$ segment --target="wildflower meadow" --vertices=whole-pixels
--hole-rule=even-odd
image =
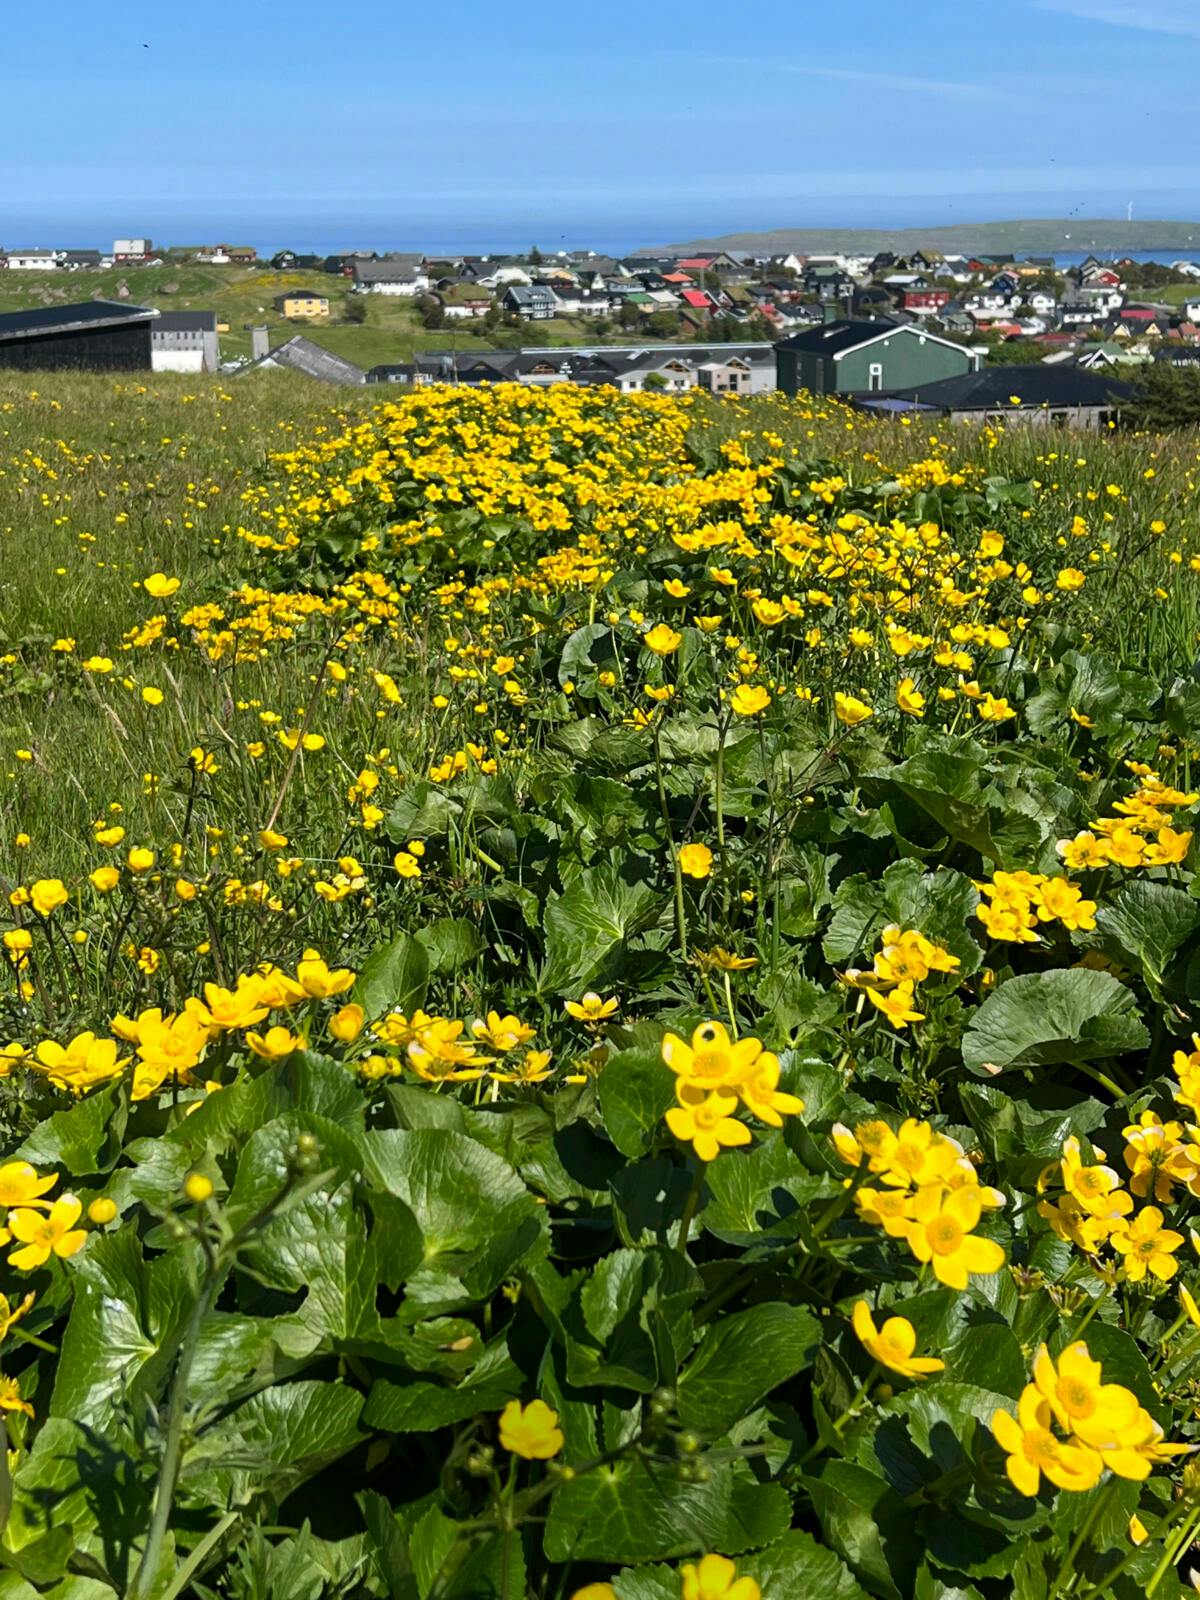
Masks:
[[[837,403],[504,387],[335,396],[264,374],[261,380],[6,379],[0,386],[0,1402],[0,1600],[323,1600],[865,1600],[1168,1600],[1188,1592],[1200,1502],[1200,891],[1193,832],[1200,799],[1200,458],[1195,437],[871,421]]]

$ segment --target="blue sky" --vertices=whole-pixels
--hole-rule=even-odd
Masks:
[[[131,231],[181,243],[215,235],[297,243],[354,233],[365,242],[444,242],[534,228],[543,244],[620,236],[622,244],[743,228],[866,224],[895,225],[1040,215],[1116,216],[1200,218],[1200,174],[1193,159],[1194,86],[1200,58],[1200,0],[929,0],[905,7],[883,0],[831,5],[825,0],[692,0],[688,8],[609,0],[600,5],[464,0],[445,6],[378,0],[340,7],[310,1],[210,0],[194,7],[147,0],[55,0],[52,27],[36,6],[12,7],[6,21],[5,139],[0,144],[0,244],[85,242]]]

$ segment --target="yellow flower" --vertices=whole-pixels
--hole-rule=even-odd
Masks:
[[[202,1204],[210,1198],[214,1191],[214,1185],[208,1177],[200,1173],[194,1172],[187,1175],[184,1181],[183,1187],[186,1197],[194,1204]]]
[[[57,1176],[53,1174],[43,1178],[30,1163],[18,1160],[11,1161],[0,1167],[0,1208],[36,1205],[41,1204],[40,1197],[46,1194],[58,1181]]]
[[[44,918],[49,917],[55,909],[67,903],[69,897],[64,884],[58,879],[42,879],[35,882],[29,891],[30,901],[35,911]]]
[[[44,1264],[53,1254],[61,1258],[68,1258],[82,1248],[87,1238],[86,1230],[74,1228],[82,1212],[82,1203],[74,1194],[66,1194],[56,1200],[47,1214],[34,1210],[17,1209],[9,1213],[7,1225],[12,1237],[22,1246],[8,1255],[8,1264],[20,1270],[32,1270]]]
[[[866,991],[869,999],[884,1015],[890,1024],[897,1029],[904,1029],[909,1023],[924,1021],[926,1016],[913,1008],[914,986],[912,981],[906,980],[896,984],[894,988],[885,992],[872,987]]]
[[[853,727],[867,720],[874,715],[873,709],[862,700],[838,691],[834,697],[836,718],[847,726]]]
[[[916,1335],[912,1324],[902,1316],[892,1316],[877,1329],[866,1301],[859,1300],[854,1306],[852,1316],[854,1332],[873,1360],[904,1377],[917,1380],[944,1369],[944,1362],[935,1358],[918,1358],[913,1355],[916,1345]]]
[[[1082,588],[1086,581],[1085,573],[1076,568],[1069,567],[1059,570],[1056,579],[1056,586],[1060,591],[1073,592]]]
[[[127,1063],[128,1058],[118,1059],[118,1048],[115,1040],[98,1038],[89,1030],[77,1035],[65,1048],[53,1041],[43,1041],[37,1046],[36,1059],[30,1064],[37,1070],[42,1071],[55,1086],[81,1093],[118,1075]]]
[[[163,703],[164,696],[161,690],[153,686],[144,686],[141,691],[141,698],[146,705],[157,706]]]
[[[616,1592],[612,1585],[606,1582],[600,1582],[587,1585],[570,1595],[569,1600],[617,1600]]]
[[[603,999],[597,993],[590,991],[583,995],[580,1001],[564,1001],[564,1009],[568,1015],[576,1020],[588,1022],[597,1022],[605,1020],[616,1013],[618,1009],[618,1001],[614,998]]]
[[[914,680],[909,676],[901,680],[897,687],[895,695],[896,705],[903,713],[916,717],[923,716],[926,703],[925,696],[917,690]]]
[[[748,1576],[737,1577],[734,1562],[723,1556],[711,1553],[704,1556],[698,1564],[686,1563],[679,1569],[682,1581],[681,1600],[762,1600],[762,1592],[758,1582]]]
[[[681,871],[686,875],[699,880],[707,878],[712,870],[713,854],[710,848],[702,843],[689,843],[679,848],[678,857]]]
[[[157,599],[169,598],[177,592],[181,585],[181,579],[174,577],[169,577],[160,572],[155,572],[143,580],[143,587],[146,593]]]
[[[328,1026],[330,1034],[341,1043],[349,1043],[356,1039],[364,1027],[365,1015],[363,1007],[355,1003],[348,1003],[343,1006],[329,1019]]]
[[[981,719],[988,722],[1002,722],[1016,717],[1017,713],[1009,704],[1006,698],[997,698],[986,692],[979,702],[977,708],[978,714]]]
[[[678,650],[682,642],[682,634],[669,627],[666,623],[659,623],[642,636],[642,642],[651,652],[661,657],[669,655]]]
[[[34,1414],[33,1406],[20,1397],[19,1380],[13,1377],[0,1376],[0,1411],[20,1411],[32,1418]]]
[[[1005,1260],[1003,1248],[994,1241],[975,1237],[972,1233],[982,1214],[982,1200],[977,1187],[967,1186],[947,1192],[935,1184],[919,1189],[912,1205],[912,1219],[907,1232],[907,1244],[919,1261],[932,1263],[934,1273],[940,1283],[957,1290],[966,1289],[970,1273],[991,1274],[1000,1270]]]
[[[350,969],[330,969],[315,949],[307,949],[297,967],[297,979],[305,994],[317,998],[330,998],[345,992],[354,985],[356,974]]]
[[[269,1008],[262,1002],[262,983],[258,977],[240,977],[234,990],[210,983],[204,984],[204,1002],[188,1001],[188,1007],[213,1031],[225,1031],[246,1028],[266,1017]]]
[[[736,1088],[745,1078],[763,1053],[763,1045],[758,1039],[749,1037],[733,1042],[723,1024],[717,1020],[700,1024],[693,1032],[690,1045],[673,1032],[668,1031],[661,1041],[661,1055],[664,1062],[680,1081],[705,1088]]]
[[[130,871],[139,874],[148,871],[154,866],[156,859],[155,851],[142,847],[135,847],[129,851],[126,859]]]
[[[1040,1346],[1034,1358],[1032,1372],[1036,1390],[1063,1429],[1071,1431],[1080,1442],[1096,1447],[1133,1441],[1140,1432],[1139,1405],[1136,1396],[1121,1385],[1102,1383],[1101,1364],[1091,1357],[1085,1342],[1076,1340],[1063,1350],[1056,1364],[1045,1345]]]
[[[110,866],[96,868],[89,876],[89,880],[98,893],[106,894],[115,888],[120,878],[120,869]]]
[[[681,1104],[666,1111],[665,1120],[671,1133],[681,1141],[690,1142],[698,1159],[705,1162],[715,1160],[722,1147],[736,1147],[751,1143],[751,1130],[732,1115],[738,1107],[737,1094],[709,1093],[696,1084],[681,1079],[677,1084],[677,1097]]]
[[[1018,1413],[1015,1419],[1006,1410],[994,1413],[991,1426],[996,1439],[1007,1455],[1006,1472],[1014,1487],[1025,1496],[1036,1497],[1043,1474],[1055,1487],[1079,1492],[1094,1488],[1105,1470],[1097,1452],[1059,1441],[1051,1430],[1051,1409],[1036,1387],[1027,1384],[1018,1403]]]
[[[1149,1272],[1156,1278],[1165,1282],[1179,1269],[1173,1255],[1184,1242],[1183,1234],[1161,1227],[1165,1216],[1157,1206],[1146,1206],[1139,1212],[1133,1222],[1111,1236],[1111,1243],[1114,1249],[1123,1256],[1126,1276],[1129,1281],[1140,1282]]]
[[[494,1010],[488,1013],[486,1020],[478,1020],[472,1024],[472,1034],[495,1050],[503,1054],[513,1051],[534,1038],[536,1030],[510,1014],[502,1016]]]
[[[730,707],[736,715],[747,717],[759,715],[767,709],[771,702],[770,692],[761,685],[752,686],[745,684],[739,684],[730,698]]]
[[[285,1026],[275,1025],[264,1034],[251,1031],[246,1034],[246,1041],[253,1053],[265,1060],[271,1061],[283,1059],[295,1052],[306,1048],[306,1041],[301,1037],[292,1033]]]
[[[407,879],[414,879],[422,877],[422,870],[415,856],[410,852],[402,850],[396,853],[393,858],[393,866],[398,876]]]
[[[88,1219],[97,1226],[103,1226],[115,1219],[118,1213],[118,1208],[114,1200],[108,1197],[98,1197],[90,1203],[87,1209]]]
[[[499,1418],[499,1442],[504,1449],[527,1460],[549,1460],[563,1449],[564,1437],[558,1426],[558,1414],[539,1398],[524,1406],[516,1399],[507,1403]]]

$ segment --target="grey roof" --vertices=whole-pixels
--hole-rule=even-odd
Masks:
[[[217,316],[216,311],[179,311],[163,312],[159,311],[153,332],[216,332]]]
[[[798,332],[779,342],[777,348],[828,355],[835,355],[873,339],[889,328],[898,329],[906,325],[892,319],[842,320]]]
[[[537,284],[526,286],[513,284],[507,290],[507,296],[513,298],[518,304],[539,305],[553,305],[555,301],[554,291],[545,285]]]
[[[152,321],[160,315],[154,309],[103,300],[96,300],[84,303],[41,308],[0,314],[0,342],[95,328]]]
[[[1013,396],[1018,397],[1023,407],[1105,406],[1129,398],[1131,386],[1074,366],[1036,364],[1028,366],[1014,365],[986,368],[958,377],[950,378],[898,392],[898,397],[909,398],[947,410],[1018,410],[1010,403]]]
[[[363,369],[316,344],[303,336],[297,335],[271,351],[267,355],[247,364],[240,371],[245,372],[269,366],[294,370],[320,381],[335,384],[361,384],[365,382],[365,373]]]
[[[354,274],[357,281],[364,282],[408,282],[417,278],[417,270],[422,258],[417,257],[399,257],[376,261],[356,261],[354,265]]]

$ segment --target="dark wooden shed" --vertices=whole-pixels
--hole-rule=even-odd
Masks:
[[[33,371],[74,370],[99,371],[151,371],[151,327],[158,313],[153,309],[100,300],[0,314],[0,368]]]

